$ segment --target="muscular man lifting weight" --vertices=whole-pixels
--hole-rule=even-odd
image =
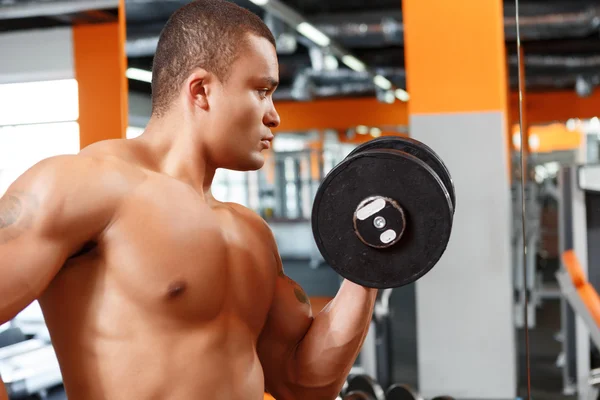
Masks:
[[[39,300],[56,350],[69,400],[216,399],[260,400],[266,389],[278,399],[316,400],[336,398],[365,338],[377,292],[345,280],[334,300],[315,316],[303,290],[284,274],[271,231],[260,217],[240,205],[218,202],[211,194],[211,182],[217,168],[253,171],[263,166],[263,154],[273,137],[270,130],[280,123],[271,96],[277,85],[278,64],[273,35],[257,16],[225,0],[202,0],[188,4],[173,15],[162,32],[154,62],[152,118],[144,134],[137,139],[104,141],[88,147],[78,155],[53,157],[36,164],[15,181],[0,200],[0,324],[11,319],[35,299]],[[6,399],[5,389],[0,387],[0,399]]]

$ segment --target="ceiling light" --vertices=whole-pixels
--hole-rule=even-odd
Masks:
[[[136,68],[129,68],[126,70],[126,74],[127,78],[144,82],[151,83],[152,81],[152,72],[150,71],[140,69]]]
[[[356,127],[356,132],[359,134],[364,135],[368,133],[369,132],[369,128],[368,127],[363,125],[360,125]]]
[[[386,91],[384,95],[384,101],[389,104],[391,104],[395,102],[395,97],[394,92],[390,91]]]
[[[371,136],[376,137],[380,137],[382,134],[382,130],[380,128],[374,127],[370,129],[370,132]]]
[[[409,101],[410,97],[408,92],[402,89],[396,89],[395,92],[395,96],[398,100],[406,102]]]
[[[315,43],[320,46],[325,47],[329,46],[330,42],[330,38],[323,33],[312,25],[306,22],[302,22],[296,27],[297,31]]]
[[[388,90],[392,88],[392,83],[387,79],[381,75],[376,75],[373,80],[376,85],[385,90]]]
[[[349,55],[346,55],[342,57],[342,62],[347,66],[353,70],[357,72],[362,72],[366,70],[366,68],[365,64],[353,56]]]
[[[257,5],[262,6],[266,5],[269,1],[270,0],[249,0],[253,3]]]

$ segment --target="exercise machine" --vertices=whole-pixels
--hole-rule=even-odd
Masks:
[[[577,393],[580,399],[587,399],[594,395],[596,384],[599,374],[592,364],[592,353],[600,348],[600,326],[594,319],[582,293],[587,292],[594,296],[600,287],[600,269],[591,267],[600,263],[600,249],[597,245],[600,239],[600,173],[600,164],[586,164],[582,165],[568,165],[561,168],[558,178],[559,184],[559,247],[562,258],[561,268],[556,275],[562,295],[561,304],[561,334],[562,350],[558,360],[563,372],[563,394],[570,395]]]

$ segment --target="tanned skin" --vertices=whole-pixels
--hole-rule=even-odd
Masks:
[[[270,131],[281,122],[271,99],[279,75],[276,51],[266,39],[250,36],[247,48],[232,67],[231,77],[224,83],[202,68],[192,71],[167,114],[152,118],[144,134],[135,139],[98,142],[75,155],[52,157],[33,166],[11,185],[0,201],[0,323],[6,322],[38,298],[59,360],[68,400],[194,399],[261,400],[266,390],[279,400],[328,400],[336,398],[359,352],[369,326],[377,291],[344,281],[334,299],[315,315],[302,287],[285,275],[271,229],[257,214],[240,205],[216,201],[209,190],[217,167],[245,171],[260,169],[264,163],[264,152],[273,136]],[[1,387],[0,399],[7,399]]]

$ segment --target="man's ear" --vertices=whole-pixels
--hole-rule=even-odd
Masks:
[[[210,95],[211,85],[213,80],[210,74],[205,69],[197,68],[191,72],[186,81],[186,96],[191,104],[192,104],[196,107],[207,111],[209,108],[208,96]]]

